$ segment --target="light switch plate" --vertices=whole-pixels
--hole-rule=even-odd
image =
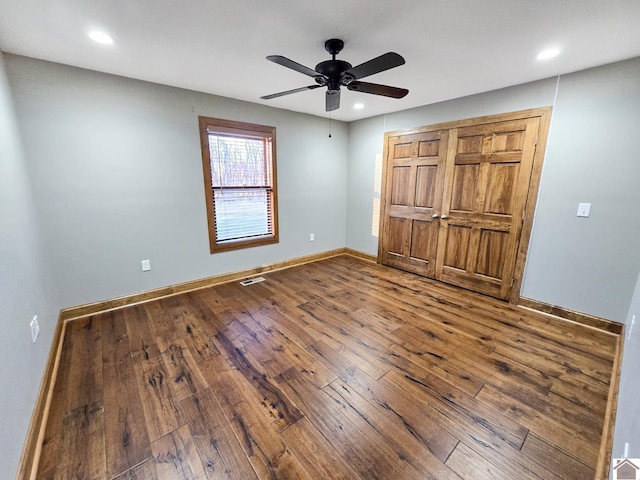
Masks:
[[[37,315],[35,315],[30,323],[30,325],[32,336],[33,343],[36,343],[39,333],[39,326],[38,322]]]
[[[579,217],[589,217],[590,213],[591,203],[580,203],[578,208],[577,215]]]
[[[141,263],[142,270],[143,272],[152,270],[151,269],[150,262],[150,260],[142,260]]]

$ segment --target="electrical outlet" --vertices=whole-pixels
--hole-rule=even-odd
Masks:
[[[590,213],[591,203],[580,203],[578,208],[577,215],[579,217],[589,217]]]
[[[30,324],[31,331],[33,343],[36,343],[39,333],[39,326],[38,322],[37,315],[35,315],[32,320]]]
[[[313,233],[311,233],[309,237],[309,239],[312,243],[315,239],[315,234]]]
[[[146,259],[148,260],[142,260],[141,263],[141,267],[143,272],[150,271],[151,269],[150,260]]]

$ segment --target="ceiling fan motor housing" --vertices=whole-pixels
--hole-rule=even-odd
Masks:
[[[339,85],[342,78],[344,72],[352,68],[351,64],[345,61],[339,60],[328,60],[319,63],[315,68],[315,71],[324,76],[328,78],[327,84],[330,85],[335,82]]]

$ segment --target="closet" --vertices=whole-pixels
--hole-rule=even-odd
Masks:
[[[381,263],[506,300],[517,301],[522,277],[535,206],[551,109],[549,107],[423,127],[413,130],[386,133],[384,141],[381,228],[378,259]]]

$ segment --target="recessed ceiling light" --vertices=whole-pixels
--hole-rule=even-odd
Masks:
[[[353,106],[353,108],[359,110],[359,109],[363,109],[364,108],[364,104],[359,102],[360,103],[355,103]]]
[[[109,45],[114,43],[113,39],[107,34],[104,32],[96,30],[95,30],[88,32],[88,36],[94,41],[101,44]]]
[[[537,59],[540,60],[546,60],[554,57],[560,54],[560,50],[557,48],[551,48],[544,50],[538,54]]]

